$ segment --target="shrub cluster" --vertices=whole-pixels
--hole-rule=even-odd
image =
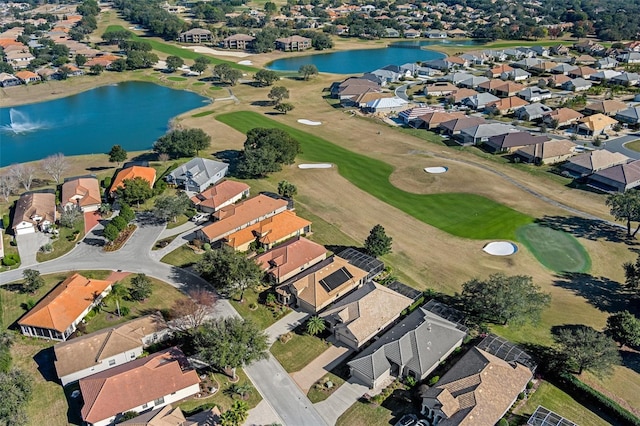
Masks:
[[[5,256],[2,260],[2,264],[5,266],[13,266],[19,263],[20,262],[20,258],[18,254],[16,253],[10,253],[5,255]]]

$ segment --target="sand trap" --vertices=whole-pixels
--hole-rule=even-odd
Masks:
[[[316,164],[302,164],[298,165],[298,168],[303,169],[327,169],[332,167],[332,164],[326,163],[318,163]]]
[[[492,242],[487,244],[483,247],[483,251],[489,254],[496,256],[508,256],[514,254],[518,251],[518,247],[513,243],[505,241],[500,241],[498,242]]]
[[[206,53],[221,56],[240,57],[240,58],[252,56],[253,55],[245,52],[222,50],[218,50],[203,46],[182,46],[183,49],[187,49],[192,50],[197,53]]]
[[[253,62],[249,60],[241,60],[243,61],[239,61],[238,64],[243,65],[253,65]]]
[[[449,168],[440,166],[441,167],[430,167],[424,168],[424,171],[431,174],[439,174],[444,173],[448,171],[448,169]]]
[[[318,126],[322,124],[321,122],[313,121],[305,119],[298,119],[297,122],[303,124],[313,126]]]

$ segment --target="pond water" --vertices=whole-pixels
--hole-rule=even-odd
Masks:
[[[206,98],[191,92],[171,89],[151,83],[139,82],[126,82],[97,88],[71,96],[46,102],[0,109],[0,166],[40,159],[59,152],[68,155],[107,153],[114,144],[119,144],[129,151],[149,149],[155,140],[167,131],[170,119],[186,111],[197,108],[210,101]]]
[[[278,71],[297,71],[301,65],[312,64],[316,66],[320,72],[324,72],[340,74],[352,74],[369,72],[390,64],[399,65],[442,58],[446,56],[442,53],[422,48],[437,45],[458,46],[464,46],[481,45],[473,40],[416,40],[398,42],[376,49],[365,49],[342,51],[311,55],[296,56],[280,59],[268,64],[267,68]]]

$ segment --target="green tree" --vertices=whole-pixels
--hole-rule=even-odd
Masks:
[[[508,277],[500,273],[490,275],[488,279],[483,281],[476,278],[464,283],[461,295],[461,301],[467,311],[480,321],[487,321],[502,324],[521,324],[529,321],[534,322],[538,321],[542,310],[549,306],[551,298],[549,294],[541,292],[539,286],[534,285],[531,277],[523,275],[510,276]]]
[[[243,382],[245,383],[238,384],[234,384],[228,388],[228,390],[231,395],[231,396],[236,395],[240,396],[242,399],[246,399],[253,388],[252,387],[248,382]]]
[[[24,284],[22,285],[23,291],[29,293],[33,293],[44,286],[45,283],[43,278],[38,270],[30,269],[24,269],[23,274]]]
[[[262,86],[270,86],[277,81],[281,79],[276,72],[271,70],[261,69],[255,75],[255,80]]]
[[[64,208],[61,214],[59,222],[63,226],[67,228],[73,228],[79,221],[83,219],[83,215],[82,211],[78,208],[74,206],[70,208]]]
[[[228,81],[231,86],[235,86],[241,78],[242,78],[243,74],[240,70],[236,69],[230,69],[227,74],[226,76],[226,80]]]
[[[626,310],[617,313],[608,317],[605,333],[621,344],[634,347],[640,346],[640,320],[628,311]]]
[[[275,106],[279,104],[285,99],[289,99],[289,95],[290,95],[289,91],[286,87],[282,86],[273,86],[268,94],[268,98],[272,100]]]
[[[286,131],[279,129],[254,128],[247,132],[247,138],[244,145],[244,150],[241,156],[238,166],[238,173],[247,177],[261,177],[265,176],[269,173],[280,171],[283,164],[292,164],[295,160],[296,155],[301,152],[299,142],[290,136]]]
[[[153,191],[148,181],[141,177],[136,177],[133,179],[126,179],[122,182],[124,186],[117,189],[116,194],[119,200],[121,200],[127,204],[137,203],[138,208],[140,203],[152,197]]]
[[[313,76],[317,76],[319,74],[318,70],[316,66],[312,64],[306,64],[301,66],[300,67],[298,71],[298,72],[306,82],[308,80]]]
[[[127,70],[128,64],[127,60],[123,58],[119,58],[121,59],[117,59],[110,64],[110,70],[117,72],[123,72]]]
[[[121,217],[128,223],[135,219],[135,213],[131,207],[128,204],[124,203],[120,203],[120,208],[119,217]]]
[[[173,220],[175,222],[177,221],[177,217],[185,213],[191,204],[190,199],[185,192],[181,192],[176,195],[162,195],[157,198],[154,203],[153,215],[160,220],[165,221]]]
[[[201,259],[196,263],[195,268],[196,272],[203,276],[216,289],[227,294],[240,293],[239,300],[243,300],[244,292],[249,289],[255,289],[261,284],[262,272],[259,266],[253,260],[248,258],[243,254],[235,251],[227,246],[223,246],[221,249],[208,251],[204,253]]]
[[[153,53],[139,50],[135,50],[128,53],[126,61],[126,69],[143,69],[150,68],[160,60],[157,55]]]
[[[312,47],[317,50],[323,50],[333,48],[334,44],[330,36],[324,33],[314,32],[312,36]]]
[[[117,228],[119,232],[123,231],[127,226],[128,222],[122,217],[119,215],[112,219],[110,223],[111,223]]]
[[[308,334],[314,336],[323,332],[326,328],[326,324],[323,318],[316,315],[309,318],[306,325],[306,330]]]
[[[104,228],[103,233],[104,237],[111,243],[117,239],[120,233],[120,232],[117,228],[113,223],[109,222]]]
[[[177,56],[169,56],[166,58],[166,62],[167,68],[169,72],[173,72],[178,69],[184,65],[184,60],[181,58]]]
[[[106,32],[101,36],[102,40],[109,44],[118,44],[122,41],[130,39],[133,35],[133,33],[129,31],[125,30],[117,30],[113,31]]]
[[[614,341],[603,333],[599,332],[592,328],[584,325],[567,325],[558,327],[552,330],[554,340],[559,347],[561,353],[567,357],[567,365],[564,367],[575,373],[580,374],[586,369],[595,373],[604,373],[610,370],[613,365],[618,365],[622,362]]]
[[[12,359],[10,349],[14,342],[14,336],[11,331],[7,330],[0,330],[0,373],[7,373],[11,369]]]
[[[236,368],[246,365],[258,360],[266,358],[268,349],[267,337],[265,333],[256,326],[253,322],[236,317],[230,317],[223,319],[219,319],[205,322],[195,333],[194,344],[201,359],[234,379],[236,378]]]
[[[0,372],[0,395],[3,395],[0,399],[0,424],[5,425],[18,426],[22,426],[29,423],[26,409],[32,395],[32,386],[33,380],[28,374],[21,370],[15,369],[6,372]]]
[[[116,310],[118,317],[122,317],[120,306],[121,301],[129,296],[129,290],[120,282],[115,282],[112,286],[111,292],[106,296],[107,300],[113,300],[116,305]]]
[[[75,57],[75,62],[78,67],[82,67],[87,62],[87,58],[85,55],[81,54],[77,54]]]
[[[13,74],[15,71],[13,67],[9,63],[2,61],[0,61],[0,73],[6,73]]]
[[[123,149],[120,145],[114,145],[108,154],[109,156],[109,162],[113,162],[117,163],[118,167],[119,167],[121,163],[127,159],[127,151]]]
[[[134,276],[131,280],[131,286],[129,290],[129,295],[131,299],[137,301],[141,301],[146,299],[151,296],[153,289],[152,282],[143,272]]]
[[[208,67],[209,62],[210,62],[208,58],[203,56],[200,56],[195,59],[194,63],[190,68],[192,71],[197,72],[201,75]]]
[[[628,237],[634,237],[640,229],[640,223],[632,234],[631,227],[631,221],[640,221],[640,192],[635,190],[628,190],[622,193],[617,193],[609,195],[606,200],[606,204],[610,209],[610,213],[617,220],[626,222],[627,234]]]
[[[294,109],[294,105],[290,103],[279,103],[273,108],[280,112],[286,115],[287,113],[288,112],[293,110]]]
[[[100,64],[95,64],[91,66],[89,70],[92,75],[100,75],[104,70],[104,66],[103,66]]]
[[[380,224],[376,224],[371,230],[369,235],[365,241],[364,247],[368,254],[372,256],[377,257],[382,256],[391,252],[392,242],[392,238],[386,235],[385,229]]]
[[[168,154],[171,158],[190,157],[197,156],[201,150],[209,149],[211,141],[211,136],[206,133],[201,129],[181,129],[173,130],[158,139],[153,146],[154,151],[159,154]]]
[[[283,180],[278,183],[278,194],[284,197],[291,198],[297,194],[297,187],[293,184],[285,180]]]

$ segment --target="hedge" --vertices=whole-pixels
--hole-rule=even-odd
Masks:
[[[584,398],[600,407],[608,414],[626,424],[636,426],[640,426],[640,419],[611,399],[581,381],[571,374],[565,373],[560,375],[560,382],[566,389],[570,395],[579,396]]]
[[[2,264],[6,266],[13,266],[19,263],[20,263],[20,258],[18,254],[14,253],[10,253],[5,255],[5,256],[2,260]]]

